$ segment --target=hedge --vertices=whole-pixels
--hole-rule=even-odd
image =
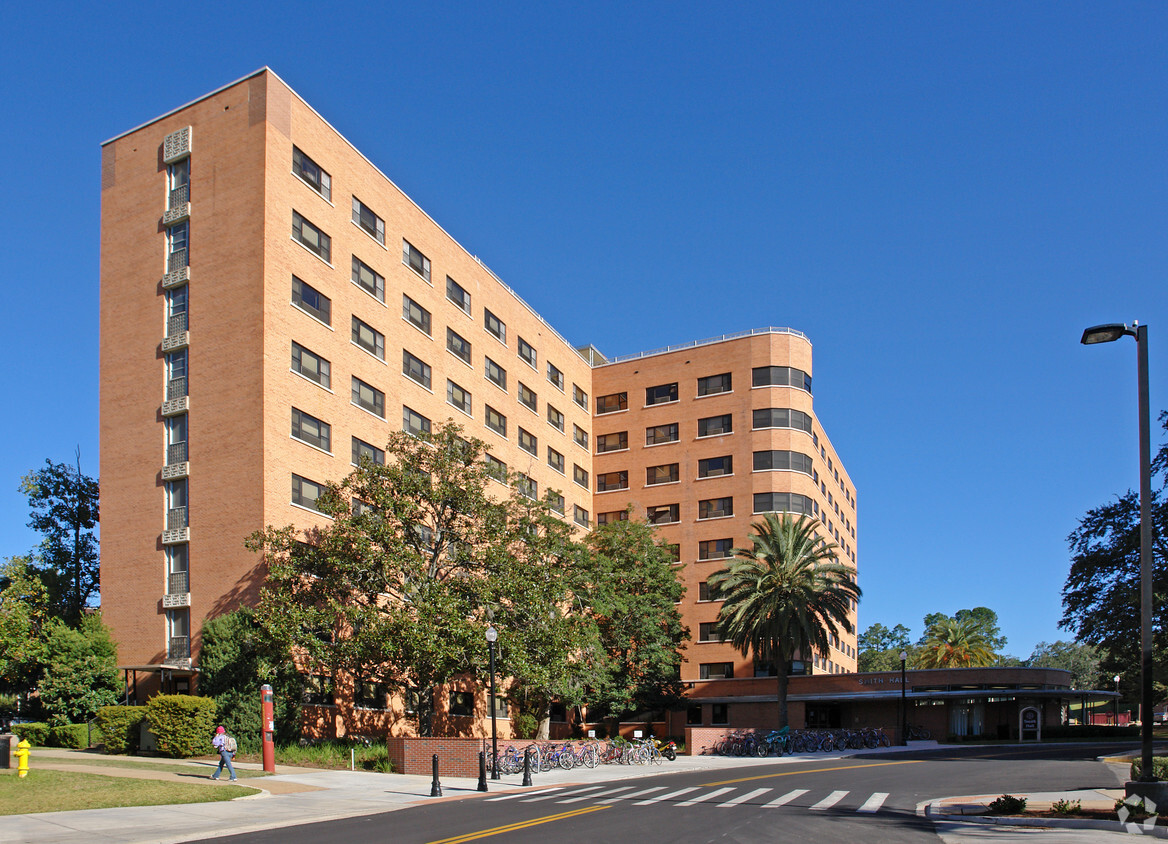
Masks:
[[[157,741],[158,748],[163,754],[176,758],[206,755],[212,752],[211,742],[214,733],[217,704],[212,698],[185,695],[158,695],[151,699],[146,706],[146,719]]]
[[[85,724],[69,724],[50,727],[48,737],[48,746],[61,747],[75,749],[81,749],[89,747],[89,727]]]
[[[43,722],[28,722],[26,723],[16,723],[11,726],[11,731],[22,740],[27,740],[32,746],[47,746],[50,729],[48,724]]]
[[[1152,761],[1154,778],[1161,781],[1168,780],[1168,758],[1153,756]],[[1133,781],[1141,779],[1142,762],[1142,758],[1135,758],[1131,764],[1131,778]]]
[[[134,753],[139,749],[140,739],[140,725],[146,716],[146,706],[106,706],[99,709],[97,715],[97,723],[102,733],[106,754],[119,754]]]

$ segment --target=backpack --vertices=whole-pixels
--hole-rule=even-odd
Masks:
[[[225,733],[223,745],[223,749],[228,752],[233,753],[237,752],[237,743],[234,737]]]

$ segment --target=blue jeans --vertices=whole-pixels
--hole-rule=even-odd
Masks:
[[[212,779],[218,779],[225,765],[230,775],[230,779],[234,781],[237,779],[235,771],[232,764],[232,753],[225,750],[220,750],[220,762],[215,774],[212,775]]]

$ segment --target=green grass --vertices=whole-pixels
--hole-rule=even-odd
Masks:
[[[196,775],[203,773],[209,776],[218,766],[218,759],[204,766],[196,766],[188,764],[144,761],[132,758],[113,758],[88,754],[78,755],[74,758],[64,758],[57,756],[36,757],[35,751],[30,758],[30,768],[64,766],[104,767],[145,770],[179,774]],[[266,772],[260,771],[237,769],[238,778],[248,778],[269,776]]]
[[[302,747],[297,744],[282,745],[275,748],[275,758],[278,765],[310,767],[324,769],[349,770],[351,762],[350,750],[355,752],[355,766],[357,770],[393,772],[384,742],[375,742],[370,746],[342,741],[323,741],[317,744]],[[236,760],[259,763],[263,761],[260,753],[247,753],[239,752]]]
[[[227,784],[212,785],[179,783],[52,770],[30,770],[26,778],[19,779],[15,770],[0,770],[0,815],[27,814],[101,808],[210,802],[224,801],[254,793],[254,789]]]

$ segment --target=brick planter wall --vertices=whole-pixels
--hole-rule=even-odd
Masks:
[[[388,756],[394,766],[394,771],[399,773],[430,776],[432,772],[432,756],[438,754],[440,776],[477,777],[479,773],[478,758],[479,751],[485,751],[488,768],[490,764],[491,748],[490,738],[427,738],[391,736],[387,739]],[[522,752],[531,742],[523,740],[513,741],[500,739],[500,747],[515,746]]]

